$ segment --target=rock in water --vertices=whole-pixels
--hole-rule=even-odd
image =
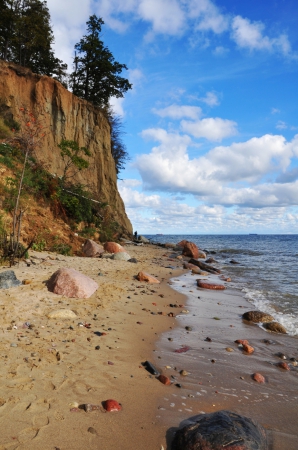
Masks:
[[[187,242],[184,247],[183,250],[183,255],[186,256],[196,259],[199,257],[199,251],[197,245],[192,242]]]
[[[112,259],[122,261],[127,261],[131,259],[131,256],[126,252],[117,252],[119,253],[114,253],[114,256],[113,254]]]
[[[9,270],[1,273],[0,274],[0,289],[9,289],[9,288],[18,286],[22,284],[22,282],[18,280],[14,272],[15,271]]]
[[[104,249],[103,247],[92,240],[90,239],[89,239],[85,241],[83,248],[83,252],[86,257],[97,257],[104,253]]]
[[[229,411],[222,410],[214,413],[198,415],[192,418],[192,423],[177,431],[172,444],[172,450],[219,450],[223,449],[228,450],[267,450],[268,446],[266,432],[260,425],[253,420]]]
[[[123,247],[119,244],[114,242],[106,242],[104,245],[104,250],[109,253],[114,253],[123,252],[125,251]]]
[[[260,311],[248,311],[243,314],[242,317],[245,320],[250,321],[254,323],[258,323],[262,322],[263,323],[268,322],[272,322],[274,319],[271,315]]]
[[[270,331],[285,334],[287,334],[287,331],[284,326],[280,324],[277,322],[268,322],[263,324],[264,328],[265,328]]]
[[[61,268],[54,273],[48,281],[47,286],[49,291],[59,295],[63,295],[69,298],[89,298],[98,288],[98,284],[93,280],[87,276],[79,272],[74,269],[68,268]]]

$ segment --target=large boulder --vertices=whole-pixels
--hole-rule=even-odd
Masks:
[[[131,256],[126,252],[117,252],[119,253],[114,253],[112,257],[113,260],[126,261],[130,260],[131,258]]]
[[[142,272],[139,272],[136,278],[140,281],[142,282],[143,281],[150,283],[160,283],[160,281],[158,279],[151,275],[145,272],[141,271]]]
[[[83,274],[79,272],[74,269],[68,268],[61,268],[54,273],[48,281],[47,286],[49,291],[59,295],[65,296],[69,298],[89,298],[98,288],[98,284],[94,280]]]
[[[192,242],[187,242],[184,246],[183,251],[183,255],[186,256],[196,259],[199,257],[199,251],[197,245]]]
[[[113,242],[106,242],[104,245],[104,250],[109,253],[113,253],[124,252],[125,250],[120,244]]]
[[[223,410],[208,414],[203,414],[193,417],[190,424],[177,431],[172,444],[172,450],[264,450],[268,450],[268,445],[266,433],[263,427],[253,420],[229,411]]]
[[[184,246],[189,242],[187,240],[183,240],[176,244],[177,245],[177,247],[184,248]]]
[[[150,242],[150,240],[141,235],[138,236],[138,241],[141,242],[145,244],[149,244]]]
[[[279,322],[272,322],[264,323],[263,326],[265,328],[269,331],[285,334],[287,334],[287,331],[284,326],[278,323]]]
[[[19,286],[21,283],[22,285],[21,281],[18,280],[13,270],[8,270],[1,273],[0,274],[0,289],[10,289],[8,288]]]
[[[243,319],[254,323],[259,323],[270,322],[274,321],[274,318],[269,314],[259,311],[247,311],[249,312],[245,312],[242,316]]]
[[[90,239],[89,239],[85,241],[83,248],[83,252],[86,257],[97,257],[104,253],[104,248],[100,245],[98,244],[94,241]]]

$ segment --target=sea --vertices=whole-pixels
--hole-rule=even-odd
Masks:
[[[239,291],[258,310],[269,313],[280,323],[285,327],[289,335],[298,336],[298,235],[272,235],[251,234],[247,235],[143,235],[153,243],[177,243],[183,239],[193,242],[201,249],[208,251],[208,256],[212,256],[218,263],[220,268],[231,277],[230,287]]]

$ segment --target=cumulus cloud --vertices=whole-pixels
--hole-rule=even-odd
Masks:
[[[283,121],[279,120],[276,125],[276,128],[279,129],[286,129],[288,128],[287,124]]]
[[[182,131],[188,133],[197,138],[205,138],[211,141],[220,141],[224,138],[237,134],[237,123],[233,121],[225,119],[217,118],[207,118],[193,122],[183,120],[181,123],[181,127]]]
[[[227,15],[221,14],[219,8],[217,8],[215,4],[209,0],[187,0],[188,11],[187,13],[189,18],[196,19],[195,29],[202,31],[212,31],[217,34],[221,33],[227,29],[229,25],[229,19]]]
[[[219,105],[219,101],[218,97],[215,92],[207,92],[205,97],[198,99],[201,101],[205,103],[209,106],[214,107],[212,106],[217,106]]]
[[[172,119],[180,119],[185,117],[188,118],[192,119],[196,119],[200,117],[202,113],[202,109],[199,107],[184,105],[181,106],[174,104],[167,107],[160,109],[153,108],[152,111],[156,114],[163,118],[168,117]]]
[[[291,51],[291,46],[287,36],[283,34],[275,38],[271,38],[264,34],[265,26],[262,22],[252,22],[248,19],[242,17],[238,15],[239,16],[234,17],[232,23],[232,31],[231,36],[232,38],[240,48],[246,48],[250,50],[258,50],[277,51],[287,56]]]

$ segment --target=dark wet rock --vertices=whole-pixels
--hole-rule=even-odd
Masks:
[[[276,342],[272,340],[268,339],[264,339],[263,342],[268,345],[272,345],[276,344]]]
[[[172,450],[219,450],[223,449],[228,450],[267,450],[268,446],[266,432],[258,423],[253,420],[232,412],[223,410],[208,414],[203,414],[196,416],[191,419],[191,423],[176,432],[172,446]]]
[[[142,364],[145,369],[150,373],[153,375],[158,376],[160,375],[160,373],[157,369],[152,363],[147,360],[143,363]]]
[[[240,264],[240,263],[233,259],[229,261],[231,262],[229,263],[234,264]]]
[[[287,356],[281,352],[279,352],[274,355],[278,357],[281,359],[286,360],[287,358]]]
[[[128,262],[133,263],[138,263],[138,260],[135,258],[130,258],[128,261]]]
[[[208,337],[207,336],[204,340],[208,342],[212,342],[212,339]]]
[[[207,264],[216,263],[218,262],[212,257],[210,257],[205,261]]]
[[[0,289],[9,289],[9,288],[18,286],[22,284],[22,282],[18,280],[13,270],[8,270],[1,273],[0,274]]]
[[[188,331],[192,331],[192,327],[191,326],[187,326],[184,328]]]
[[[265,328],[269,331],[275,332],[278,333],[287,334],[286,328],[282,326],[282,325],[277,322],[271,322],[267,323],[264,323],[263,326]]]
[[[201,261],[197,261],[197,260],[193,258],[189,260],[190,265],[191,264],[193,264],[199,267],[204,271],[210,272],[211,273],[216,274],[220,273],[220,270]]]
[[[248,311],[243,314],[242,317],[245,320],[250,321],[254,323],[258,323],[262,322],[263,323],[268,322],[272,322],[274,319],[271,315],[260,311]]]

